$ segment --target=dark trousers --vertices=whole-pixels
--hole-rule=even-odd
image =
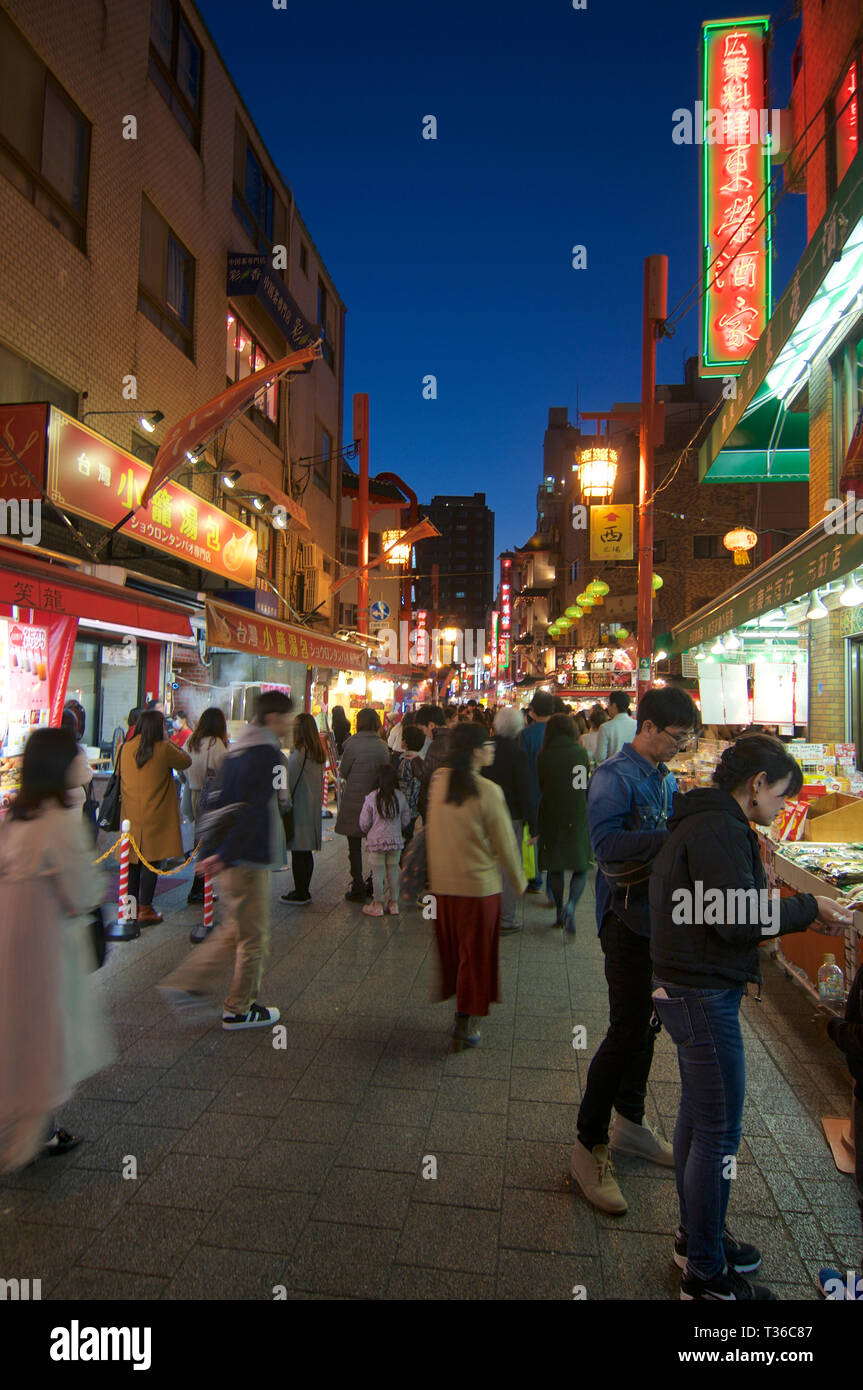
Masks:
[[[351,877],[352,881],[352,890],[356,892],[363,892],[365,888],[363,873],[362,850],[362,836],[347,836]]]
[[[577,1122],[579,1138],[588,1149],[608,1143],[612,1107],[625,1118],[640,1125],[643,1121],[647,1082],[653,1055],[655,1033],[649,1024],[653,1014],[650,938],[638,936],[613,914],[605,916],[600,932],[600,941],[605,958],[605,974],[608,986],[610,1023],[606,1036],[592,1059]]]
[[[303,897],[309,896],[310,885],[314,866],[314,856],[312,851],[291,851],[292,872],[295,892]]]
[[[139,863],[130,863],[128,874],[128,894],[135,897],[139,906],[151,906],[153,899],[156,883],[156,874]]]

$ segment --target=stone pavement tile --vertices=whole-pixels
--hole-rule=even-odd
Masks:
[[[276,1082],[288,1082],[292,1088],[297,1084],[313,1061],[320,1055],[320,1051],[283,1049],[274,1047],[270,1045],[257,1049],[236,1068],[231,1072],[234,1080],[249,1078],[271,1078]],[[227,1076],[223,1076],[223,1083],[227,1080]]]
[[[506,1144],[505,1184],[511,1187],[558,1191],[564,1190],[569,1170],[573,1142],[562,1144],[543,1142],[529,1142],[509,1139]]]
[[[336,1160],[336,1167],[361,1168],[381,1171],[417,1173],[425,1152],[433,1152],[424,1143],[426,1126],[404,1127],[400,1125],[355,1122],[349,1131]]]
[[[4,1222],[2,1228],[3,1276],[42,1280],[42,1298],[49,1296],[59,1281],[84,1253],[93,1241],[96,1234],[93,1229],[64,1226],[53,1228],[48,1225],[22,1220]]]
[[[438,1093],[433,1090],[404,1089],[395,1087],[369,1085],[356,1112],[356,1119],[360,1122],[426,1126],[432,1115]]]
[[[123,1062],[128,1065],[148,1067],[163,1067],[167,1069],[198,1045],[197,1034],[190,1029],[159,1033],[150,1028],[139,1040],[128,1047],[123,1054]]]
[[[341,1037],[332,1033],[318,1051],[319,1060],[335,1066],[342,1065],[373,1070],[383,1054],[389,1040],[385,1039],[364,1037]]]
[[[135,1157],[139,1179],[154,1171],[163,1155],[173,1148],[182,1131],[176,1128],[141,1125],[118,1124],[96,1142],[83,1144],[69,1155],[69,1165],[73,1167],[100,1169],[121,1173],[127,1156]],[[59,1159],[50,1162],[63,1162]]]
[[[434,1063],[439,1062],[446,1056],[450,1046],[449,1029],[452,1025],[452,1020],[448,1013],[440,1016],[435,1031],[419,1030],[413,1026],[405,1026],[404,1019],[400,1018],[397,1026],[388,1038],[378,1064],[394,1059],[410,1061],[416,1063],[423,1062]],[[483,1020],[482,1026],[487,1026],[487,1020]]]
[[[417,1300],[428,1301],[442,1300],[454,1302],[495,1299],[495,1278],[489,1275],[395,1265],[392,1270],[387,1290],[383,1297],[388,1300],[411,1301]]]
[[[63,1106],[57,1116],[57,1122],[82,1138],[89,1145],[107,1135],[117,1125],[125,1123],[134,1103],[119,1101],[111,1101],[91,1098],[75,1093]]]
[[[787,1171],[787,1162],[776,1141],[771,1137],[760,1136],[747,1133],[745,1141],[755,1161],[762,1171],[771,1170]]]
[[[331,1145],[267,1139],[260,1144],[255,1154],[242,1171],[240,1185],[247,1187],[313,1192],[319,1191],[339,1149]]]
[[[775,1199],[771,1187],[756,1165],[740,1163],[739,1158],[736,1167],[736,1174],[731,1183],[729,1208],[736,1212],[752,1212],[766,1216],[774,1216]]]
[[[286,1258],[290,1256],[315,1204],[314,1194],[234,1187],[227,1195],[199,1236],[198,1245],[215,1246],[227,1249],[276,1253]]]
[[[415,1204],[409,1209],[396,1254],[396,1263],[489,1274],[495,1273],[497,1258],[499,1216],[498,1212],[430,1204]]]
[[[859,1276],[863,1270],[863,1253],[861,1253],[861,1235],[859,1231],[856,1236],[834,1234],[831,1238],[832,1247],[835,1253],[835,1260],[829,1262],[835,1267],[841,1268],[843,1274],[849,1270],[855,1271]]]
[[[513,1101],[548,1101],[562,1103],[575,1104],[579,1098],[580,1090],[575,1069],[571,1074],[561,1071],[512,1067],[509,1095]]]
[[[176,1152],[166,1155],[153,1175],[137,1185],[134,1201],[163,1208],[173,1207],[211,1212],[225,1197],[243,1170],[243,1160]]]
[[[491,1050],[480,1046],[475,1048],[466,1048],[459,1052],[449,1051],[444,1061],[443,1076],[479,1077],[502,1080],[509,1078],[512,1070],[510,1056],[504,1049]]]
[[[511,1100],[509,1106],[507,1133],[509,1139],[536,1140],[559,1143],[571,1142],[575,1139],[577,1110],[573,1104],[559,1104],[541,1101],[521,1101]]]
[[[826,1145],[810,1152],[788,1149],[787,1156],[787,1166],[797,1179],[804,1179],[824,1180],[829,1178],[835,1169],[831,1152]]]
[[[293,1080],[235,1074],[212,1100],[212,1112],[265,1116],[275,1118],[290,1098],[295,1084]]]
[[[508,1107],[508,1081],[501,1079],[462,1077],[449,1074],[442,1078],[437,1096],[436,1112],[449,1111],[465,1111],[475,1114],[506,1114]]]
[[[337,1167],[332,1169],[324,1184],[312,1213],[313,1220],[401,1230],[411,1198],[414,1181],[410,1174],[398,1172],[385,1172],[362,1168]]]
[[[519,1039],[514,1042],[512,1056],[513,1067],[531,1069],[546,1069],[571,1071],[573,1064],[573,1052],[570,1036],[557,1042],[538,1042]]]
[[[569,990],[564,981],[560,990],[552,993],[529,991],[519,986],[517,1001],[517,1015],[521,1017],[534,1017],[559,1021],[561,1033],[565,1035],[568,1030],[566,1021],[572,1017],[573,1010],[570,1000]]]
[[[500,1209],[502,1197],[504,1161],[484,1155],[444,1154],[437,1160],[437,1174],[435,1178],[425,1178],[421,1172],[416,1181],[413,1193],[413,1202],[440,1203],[453,1207],[477,1208],[495,1210]]]
[[[267,1137],[271,1139],[282,1139],[338,1145],[342,1143],[357,1113],[355,1104],[305,1100],[290,1098],[268,1130]]]
[[[676,1087],[679,1095],[680,1079],[676,1051],[670,1055],[666,1052],[661,1052],[657,1047],[651,1066],[649,1077],[649,1084],[653,1085],[657,1083],[667,1084],[672,1082]],[[673,1102],[675,1110],[677,1102]]]
[[[476,1116],[454,1111],[436,1111],[427,1132],[425,1142],[425,1152],[436,1155],[444,1153],[471,1153],[486,1154],[497,1157],[503,1152],[506,1138],[506,1116],[485,1114]]]
[[[568,1192],[543,1192],[507,1187],[504,1192],[500,1231],[500,1248],[542,1251],[557,1254],[576,1253],[595,1256],[599,1253],[594,1210]]]
[[[618,1228],[600,1232],[600,1248],[604,1291],[607,1299],[664,1301],[671,1299],[679,1301],[680,1270],[674,1264],[668,1235],[652,1235],[625,1231]]]
[[[268,1117],[234,1114],[209,1110],[177,1138],[172,1152],[238,1159],[247,1159],[252,1156],[263,1139],[270,1136],[273,1121]]]
[[[802,1190],[801,1185],[789,1171],[780,1169],[762,1168],[763,1176],[782,1217],[787,1219],[793,1213],[807,1213],[811,1211],[811,1202]]]
[[[139,1040],[148,1031],[149,1023],[141,1023],[125,1022],[114,1013],[111,1023],[112,1033],[116,1047],[121,1056],[131,1045]],[[124,1064],[126,1059],[123,1057]]]
[[[133,1124],[162,1126],[174,1128],[187,1128],[205,1111],[216,1098],[217,1092],[161,1086],[152,1088],[150,1092],[130,1109],[126,1118],[128,1123]]]
[[[392,1031],[393,1026],[389,1020],[373,1017],[366,1017],[360,1014],[351,1014],[339,1019],[329,1036],[336,1038],[365,1038],[387,1042]]]
[[[132,1102],[141,1098],[156,1084],[168,1069],[161,1067],[131,1066],[121,1063],[117,1063],[100,1072],[83,1084],[76,1093],[85,1098]]]
[[[573,1301],[575,1289],[584,1289],[588,1301],[603,1299],[603,1279],[600,1258],[571,1253],[556,1255],[509,1249],[500,1251],[496,1285],[496,1298],[503,1300],[538,1301],[555,1300]]]
[[[210,1058],[223,1058],[229,1065],[231,1071],[236,1070],[261,1044],[261,1033],[265,1033],[267,1039],[272,1037],[270,1030],[261,1030],[253,1029],[234,1032],[225,1031],[219,1022],[196,1039],[189,1055]]]
[[[516,1015],[514,1030],[515,1041],[558,1042],[562,1039],[571,1039],[573,1012],[571,1008],[551,1018],[523,1012],[519,1009]]]
[[[663,1081],[655,1078],[652,1067],[648,1085],[648,1094],[652,1099],[659,1113],[668,1116],[676,1116],[679,1108],[680,1098],[680,1081]]]
[[[775,1281],[771,1281],[769,1287],[776,1296],[777,1300],[785,1302],[814,1301],[821,1302],[822,1298],[817,1285],[817,1270],[815,1270],[812,1282],[796,1284]],[[759,1272],[754,1278],[758,1281],[761,1277]]]
[[[109,1173],[96,1169],[77,1168],[66,1171],[57,1183],[45,1192],[31,1198],[25,1219],[30,1222],[52,1225],[99,1229],[105,1226],[135,1194],[138,1185],[135,1181],[123,1179],[120,1172]]]
[[[750,1214],[745,1217],[745,1235],[741,1229],[740,1237],[755,1244],[762,1253],[763,1263],[758,1279],[770,1285],[773,1279],[781,1279],[787,1282],[806,1282],[807,1270],[799,1255],[791,1233],[785,1223],[771,1218]],[[795,1217],[795,1223],[806,1218]],[[740,1223],[734,1222],[735,1233]]]
[[[743,1132],[748,1138],[757,1137],[770,1137],[770,1132],[767,1122],[767,1117],[756,1104],[753,1100],[744,1100],[742,1124]]]
[[[631,1168],[625,1168],[621,1160],[616,1165],[616,1172],[620,1187],[628,1204],[628,1211],[621,1217],[595,1210],[594,1217],[602,1239],[602,1230],[619,1230],[665,1236],[670,1243],[679,1223],[679,1205],[673,1170],[651,1165],[649,1169],[637,1160],[630,1160]],[[571,1180],[570,1189],[581,1206],[587,1205],[576,1184]]]
[[[444,1061],[441,1056],[436,1060],[419,1060],[385,1056],[377,1066],[371,1078],[371,1085],[426,1090],[438,1087],[444,1071]]]
[[[204,1212],[157,1207],[131,1201],[123,1209],[79,1257],[77,1265],[161,1276],[172,1276],[206,1223],[207,1217]]]
[[[858,1210],[854,1179],[849,1175],[844,1175],[835,1170],[833,1174],[826,1174],[820,1179],[796,1179],[798,1185],[808,1199],[811,1209],[816,1213],[821,1209],[827,1207],[838,1210]]]
[[[315,1062],[309,1066],[292,1091],[293,1097],[299,1099],[334,1101],[345,1103],[358,1103],[370,1082],[371,1074],[367,1068],[349,1068],[344,1065]]]
[[[139,1273],[126,1274],[113,1270],[92,1269],[77,1266],[63,1276],[51,1291],[50,1298],[55,1301],[81,1302],[92,1301],[104,1302],[121,1301],[153,1301],[162,1299],[171,1281],[166,1277],[145,1276]]]
[[[284,1270],[281,1281],[291,1291],[295,1290],[369,1299],[380,1298],[385,1288],[399,1236],[397,1231],[310,1220],[298,1242],[292,1258]]]
[[[0,1187],[0,1230],[2,1232],[3,1224],[11,1218],[17,1219],[21,1217],[26,1209],[34,1202],[34,1191],[6,1185],[13,1175],[3,1174],[4,1186]],[[59,1186],[59,1182],[50,1187],[44,1189],[44,1193],[49,1194],[55,1187]]]
[[[156,1084],[172,1088],[202,1090],[216,1092],[222,1088],[236,1068],[228,1057],[204,1057],[194,1051],[185,1054],[167,1070],[163,1072]]]
[[[809,1117],[790,1117],[783,1115],[770,1114],[764,1117],[770,1132],[785,1149],[797,1149],[807,1153],[814,1144],[828,1148],[822,1127]]]
[[[162,1297],[175,1301],[221,1300],[240,1301],[274,1300],[274,1291],[284,1284],[280,1277],[284,1266],[284,1257],[277,1253],[231,1249],[229,1253],[213,1246],[196,1245],[188,1253]]]

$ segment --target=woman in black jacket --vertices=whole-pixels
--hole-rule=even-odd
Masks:
[[[524,825],[527,825],[531,837],[536,834],[535,815],[527,752],[520,746],[519,737],[524,727],[524,719],[521,711],[506,706],[498,711],[494,720],[494,760],[492,765],[483,769],[483,775],[500,786],[504,794],[519,849],[522,845]],[[514,888],[504,871],[502,875],[501,934],[510,934],[521,930],[515,921],[516,896]]]
[[[757,734],[742,737],[725,752],[713,775],[714,788],[698,788],[674,801],[667,842],[655,860],[650,880],[651,949],[656,1013],[678,1050],[682,1095],[673,1143],[681,1221],[674,1243],[674,1260],[684,1271],[681,1299],[771,1299],[773,1293],[740,1277],[759,1267],[761,1256],[753,1246],[735,1242],[725,1230],[725,1217],[742,1127],[746,1067],[738,1013],[747,982],[761,983],[758,944],[779,935],[810,929],[832,932],[850,916],[831,899],[803,893],[779,899],[778,890],[768,891],[757,838],[749,822],[768,827],[802,784],[802,770],[778,738]]]

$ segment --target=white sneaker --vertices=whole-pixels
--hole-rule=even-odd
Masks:
[[[673,1147],[645,1122],[640,1125],[634,1123],[617,1113],[610,1137],[610,1148],[614,1153],[644,1158],[666,1167],[674,1167]]]
[[[624,1214],[629,1207],[617,1183],[607,1145],[597,1145],[590,1151],[577,1140],[573,1149],[570,1169],[571,1175],[585,1197],[592,1205],[610,1214]]]
[[[223,1014],[222,1021],[222,1028],[229,1031],[270,1026],[279,1021],[280,1013],[278,1009],[274,1007],[266,1008],[254,1002],[246,1015],[235,1015]]]

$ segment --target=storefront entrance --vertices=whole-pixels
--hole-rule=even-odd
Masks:
[[[85,744],[102,747],[103,752],[110,753],[114,732],[120,727],[125,734],[129,709],[144,704],[145,684],[145,646],[124,644],[116,640],[101,640],[87,635],[76,639],[69,676],[67,697],[79,700],[86,711]]]

